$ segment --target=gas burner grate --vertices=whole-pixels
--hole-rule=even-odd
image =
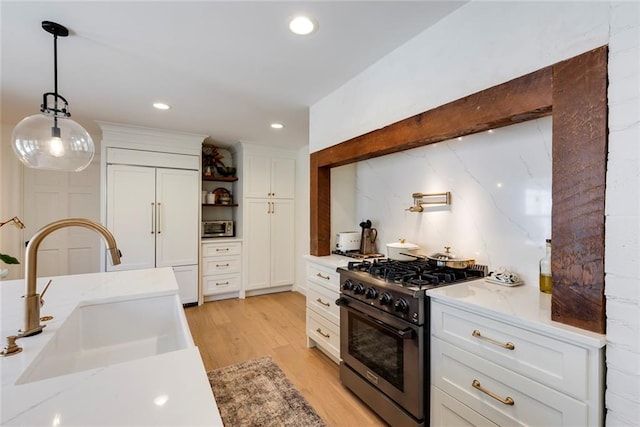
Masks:
[[[403,286],[407,286],[417,287],[421,289],[426,286],[433,287],[456,283],[468,280],[485,277],[488,272],[488,267],[483,265],[475,264],[463,269],[457,269],[445,267],[439,267],[432,264],[428,260],[398,261],[387,259],[374,259],[348,262],[348,270],[364,272],[369,274],[373,277]]]
[[[369,261],[350,261],[347,266],[348,270],[357,271],[364,271],[368,272],[373,264]]]

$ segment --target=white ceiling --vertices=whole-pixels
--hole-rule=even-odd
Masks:
[[[53,91],[53,37],[40,27],[43,20],[55,21],[70,29],[70,37],[58,39],[58,71],[59,93],[68,100],[72,117],[92,133],[99,133],[95,120],[115,122],[208,135],[222,146],[241,140],[271,145],[299,147],[308,143],[308,108],[378,60],[463,4],[456,1],[349,1],[284,2],[262,1],[137,1],[45,1],[41,2],[0,0],[1,92],[0,116],[3,123],[13,125],[24,117],[38,112],[43,93]],[[319,29],[310,36],[297,36],[288,31],[288,19],[299,13],[310,15],[319,23]],[[157,111],[150,106],[154,101],[164,101],[173,107],[168,111]],[[270,129],[269,124],[275,121],[283,123],[285,128],[278,131]]]

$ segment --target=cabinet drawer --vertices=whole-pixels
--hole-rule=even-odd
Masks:
[[[509,324],[432,301],[431,322],[431,334],[496,364],[523,375],[580,399],[588,399],[588,380],[589,354],[587,349],[552,338]]]
[[[317,285],[310,283],[307,292],[307,309],[311,309],[317,312],[327,318],[338,326],[340,320],[340,313],[339,306],[336,305],[335,302],[339,295],[338,293]]]
[[[498,425],[492,422],[478,413],[442,391],[436,387],[431,386],[431,421],[430,425],[433,427],[470,427],[483,426],[498,427]]]
[[[431,345],[431,370],[433,385],[499,425],[574,426],[588,426],[588,408],[586,403],[509,370],[492,362],[432,336]],[[513,399],[513,405],[497,399]]]
[[[219,275],[203,277],[203,294],[204,296],[240,290],[240,277],[239,273],[234,275]]]
[[[308,310],[307,313],[307,335],[317,343],[317,345],[321,346],[338,358],[340,354],[340,336],[339,327],[318,314]]]
[[[205,257],[217,256],[236,255],[240,255],[241,251],[241,242],[220,242],[218,243],[206,243],[202,245],[202,256]]]
[[[202,274],[205,276],[215,274],[221,274],[236,273],[240,272],[241,266],[240,256],[231,256],[229,257],[213,257],[203,258]]]
[[[307,265],[307,270],[308,280],[314,283],[319,284],[329,289],[339,292],[339,286],[340,280],[339,275],[336,271],[326,267],[317,264],[309,263]]]

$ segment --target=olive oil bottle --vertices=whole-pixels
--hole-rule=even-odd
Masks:
[[[540,260],[539,267],[539,283],[540,291],[546,293],[552,293],[552,288],[553,282],[552,282],[551,259],[551,239],[546,239],[546,252],[544,257]]]

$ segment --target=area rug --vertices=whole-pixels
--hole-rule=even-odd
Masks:
[[[287,378],[280,368],[271,358],[267,356],[211,371],[208,376],[224,425],[228,427],[247,426],[297,426],[307,426],[324,427],[325,425],[315,411]]]

